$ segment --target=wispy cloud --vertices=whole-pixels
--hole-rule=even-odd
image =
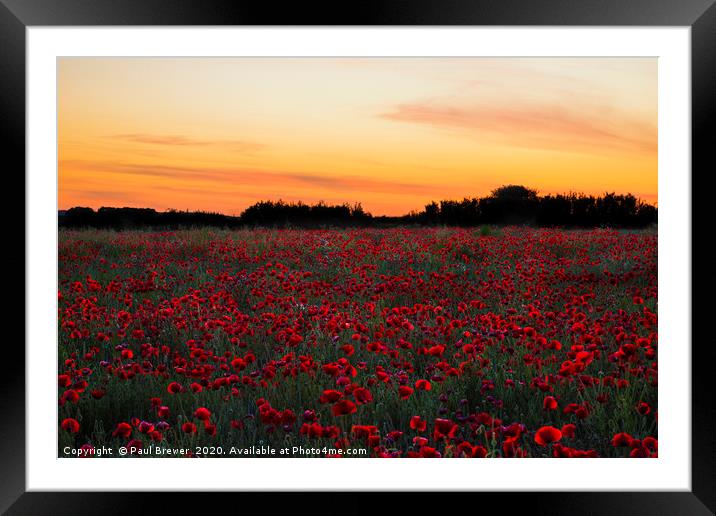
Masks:
[[[405,182],[373,179],[356,175],[333,176],[329,174],[234,168],[193,167],[185,167],[102,161],[62,160],[59,164],[61,169],[81,170],[96,173],[108,173],[149,178],[167,178],[176,181],[195,181],[205,183],[212,183],[222,187],[264,185],[270,189],[289,186],[299,186],[337,191],[351,191],[381,193],[390,193],[400,195],[435,194],[435,186]]]
[[[656,126],[612,112],[596,113],[579,113],[558,105],[470,106],[457,106],[431,101],[400,104],[377,116],[387,120],[427,125],[440,128],[457,129],[476,136],[486,136],[500,140],[508,145],[516,147],[543,148],[552,150],[597,152],[614,148],[645,152],[656,152],[657,141]]]
[[[253,152],[263,149],[265,145],[257,142],[242,140],[212,139],[199,139],[183,135],[177,135],[132,133],[111,135],[110,137],[114,139],[135,143],[150,145],[167,146],[180,146],[187,147],[196,146],[200,147],[211,146],[218,146],[223,148],[227,148],[236,152]]]

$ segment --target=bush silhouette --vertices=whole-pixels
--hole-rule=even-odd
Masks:
[[[239,217],[207,212],[169,210],[161,213],[149,208],[103,207],[96,211],[87,207],[75,207],[59,213],[59,227],[130,228],[170,228],[209,226],[220,227],[296,227],[309,228],[332,227],[383,227],[399,225],[440,225],[474,227],[488,225],[524,224],[542,227],[608,227],[641,228],[657,223],[658,209],[638,199],[631,194],[606,193],[598,197],[575,193],[539,196],[535,190],[519,185],[507,185],[493,190],[489,196],[429,202],[421,211],[398,217],[379,216],[375,217],[365,211],[360,203],[353,204],[329,205],[322,201],[312,205],[301,202],[261,201],[245,209]]]

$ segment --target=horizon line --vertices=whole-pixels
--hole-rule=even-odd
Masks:
[[[316,206],[321,204],[331,207],[339,207],[343,206],[352,207],[358,205],[362,207],[362,201],[346,201],[334,204],[321,200],[311,204],[300,200],[296,201],[287,201],[279,199],[270,199],[260,200],[244,208],[240,212],[235,214],[218,211],[210,211],[199,209],[193,209],[167,208],[161,209],[148,206],[110,206],[104,205],[96,207],[78,205],[63,209],[58,207],[57,212],[65,212],[75,208],[87,208],[97,211],[102,208],[117,209],[151,209],[158,213],[177,212],[211,214],[239,218],[249,208],[258,204],[267,202],[276,203],[282,202],[288,205],[297,205]],[[658,200],[651,202],[629,192],[621,193],[607,191],[602,194],[587,194],[580,192],[537,194],[538,198],[550,196],[569,196],[573,195],[598,198],[610,194],[617,196],[634,196],[638,202],[649,205],[658,209]],[[383,217],[400,218],[424,211],[427,204],[418,209],[414,209],[400,215],[374,214],[364,209],[365,214],[374,217]],[[465,196],[461,198],[447,198],[429,202],[439,204],[446,201],[461,201],[465,199],[483,199],[491,197],[487,195],[482,197],[476,196]],[[506,186],[518,186],[516,185],[502,185]]]

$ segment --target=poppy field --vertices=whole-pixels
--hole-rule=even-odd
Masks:
[[[140,231],[60,230],[58,254],[58,456],[94,457],[103,448],[129,447],[133,456],[162,456],[162,449],[181,450],[181,456],[227,456],[232,447],[254,457],[258,446],[312,450],[302,457],[342,457],[346,450],[365,449],[363,457],[625,457],[657,457],[657,232],[653,230],[416,227],[412,228],[316,230],[294,229]]]

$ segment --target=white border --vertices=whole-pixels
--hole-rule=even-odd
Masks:
[[[30,27],[27,34],[27,258],[27,466],[27,490],[262,490],[345,489],[578,490],[690,490],[691,422],[690,232],[690,28],[465,28],[166,28],[56,28]],[[647,460],[619,459],[436,460],[326,459],[139,459],[142,461],[103,459],[82,460],[56,459],[56,301],[57,297],[56,66],[57,56],[103,56],[611,56],[659,56],[659,327],[660,331],[659,458]]]

